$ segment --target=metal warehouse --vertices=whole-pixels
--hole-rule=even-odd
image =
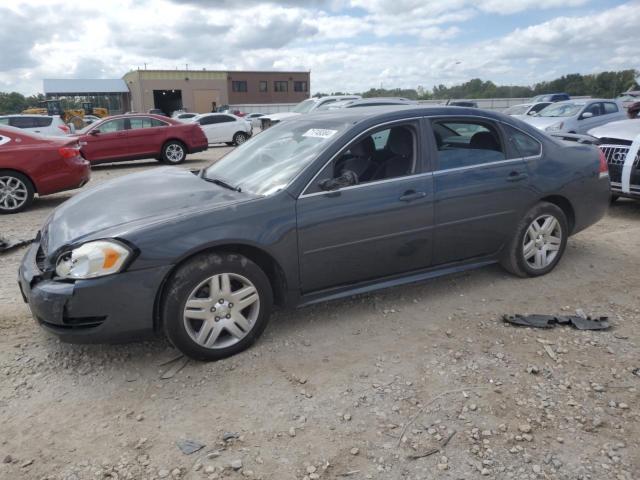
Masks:
[[[130,109],[131,98],[126,83],[121,79],[43,79],[43,90],[47,99],[59,99],[66,108],[74,108],[85,102],[90,102],[95,107],[105,108],[112,114],[124,113]]]

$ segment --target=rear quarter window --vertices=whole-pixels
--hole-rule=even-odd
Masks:
[[[619,111],[618,107],[615,103],[611,102],[605,102],[603,103],[604,107],[604,113],[607,114],[616,113]]]
[[[39,118],[34,118],[34,122],[36,127],[47,127],[51,125],[54,118],[50,117],[41,117]]]
[[[505,129],[507,133],[509,140],[518,153],[523,157],[529,157],[541,155],[541,143],[529,135],[508,125],[505,125]]]

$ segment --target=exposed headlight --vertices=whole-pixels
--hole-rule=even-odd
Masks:
[[[554,124],[546,128],[546,131],[558,131],[562,129],[564,125],[563,121],[558,123]]]
[[[121,270],[132,253],[130,249],[123,244],[114,240],[100,240],[86,243],[70,251],[63,253],[58,259],[56,265],[56,273],[59,277],[69,279],[86,279],[100,277],[112,274],[117,273]]]

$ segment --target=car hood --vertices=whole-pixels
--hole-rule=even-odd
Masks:
[[[282,112],[278,113],[273,113],[275,114],[266,115],[259,118],[266,118],[271,120],[274,121],[274,120],[281,121],[285,119],[300,115],[299,113],[293,112]]]
[[[122,236],[133,230],[146,227],[157,222],[164,222],[196,212],[220,208],[254,199],[254,195],[232,191],[202,179],[187,170],[175,167],[166,167],[125,176],[102,184],[76,195],[56,209],[51,215],[42,231],[43,241],[46,245],[46,251],[51,254],[63,246],[99,238],[108,238]]]
[[[527,116],[518,117],[523,121],[531,125],[540,130],[544,130],[551,125],[565,121],[569,118],[573,117],[540,117],[525,115]]]
[[[608,138],[619,139],[633,142],[640,134],[640,119],[630,119],[628,120],[624,120],[612,122],[592,129],[588,131],[588,134],[597,138]]]

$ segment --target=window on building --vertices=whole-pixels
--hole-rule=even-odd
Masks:
[[[247,81],[232,81],[232,91],[235,92],[246,92],[248,91],[247,86]]]
[[[307,92],[308,90],[308,85],[306,81],[294,81],[294,91],[297,92]]]
[[[266,81],[260,81],[259,84],[259,91],[260,93],[264,93],[268,91],[268,82]]]
[[[287,92],[288,90],[288,81],[274,81],[274,91],[277,92]]]

